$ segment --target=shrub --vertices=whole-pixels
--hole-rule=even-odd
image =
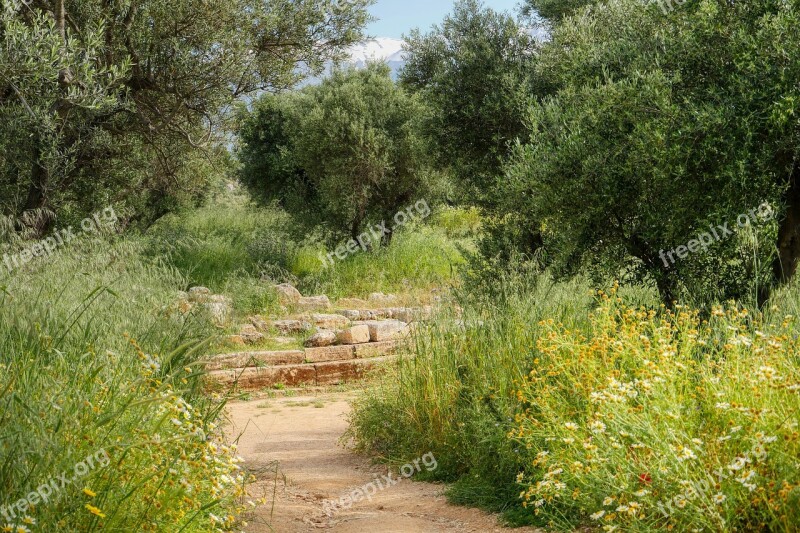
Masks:
[[[200,357],[204,354],[205,340],[213,336],[213,326],[197,315],[175,313],[174,300],[187,281],[174,269],[142,259],[143,245],[134,239],[115,242],[79,241],[45,259],[32,262],[5,279],[0,301],[0,507],[0,528],[15,526],[44,531],[213,531],[231,529],[246,475],[240,470],[234,447],[226,446],[217,424],[225,398],[206,396],[202,391]],[[38,501],[30,494],[53,481],[58,487],[46,501]],[[34,506],[9,508],[24,498]],[[62,486],[61,473],[70,481]]]
[[[518,399],[522,407],[509,438],[528,451],[528,462],[518,475],[523,503],[543,522],[559,529],[571,529],[582,522],[594,520],[608,530],[643,531],[661,530],[790,531],[800,522],[800,489],[798,414],[800,410],[800,372],[798,365],[798,338],[791,333],[794,319],[789,316],[779,327],[767,325],[744,309],[715,307],[708,320],[701,320],[696,311],[681,308],[674,312],[627,308],[613,291],[602,295],[601,306],[592,313],[588,335],[550,319],[541,323],[532,368],[519,387]]]

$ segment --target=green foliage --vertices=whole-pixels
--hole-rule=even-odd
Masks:
[[[351,433],[359,447],[391,462],[399,462],[432,451],[440,464],[435,473],[439,479],[455,483],[448,493],[456,502],[479,506],[495,512],[505,511],[507,520],[518,523],[527,519],[520,513],[519,490],[514,481],[525,455],[506,435],[512,427],[517,406],[515,395],[517,384],[529,372],[533,359],[531,349],[541,327],[539,322],[548,318],[562,319],[575,326],[583,323],[586,310],[591,302],[589,286],[582,279],[559,285],[548,278],[523,278],[498,275],[495,282],[496,293],[490,296],[471,293],[461,304],[464,309],[459,321],[445,314],[415,337],[414,358],[403,361],[397,373],[388,375],[376,388],[368,390],[356,404],[351,419]]]
[[[423,226],[399,232],[389,245],[372,251],[356,253],[323,269],[318,259],[314,273],[301,278],[299,286],[307,292],[324,293],[334,297],[367,296],[373,292],[387,292],[401,294],[427,291],[432,288],[444,288],[457,282],[458,269],[463,262],[462,251],[470,240],[456,240],[441,229]]]
[[[388,66],[372,63],[364,70],[337,70],[319,86],[306,88],[302,94],[265,98],[245,120],[242,130],[243,179],[258,197],[279,200],[298,220],[323,224],[323,230],[332,238],[357,237],[368,224],[391,220],[395,213],[421,199],[432,201],[430,197],[437,189],[437,175],[428,168],[425,145],[418,134],[418,121],[425,111],[419,99],[409,95],[392,82]]]
[[[407,64],[401,74],[401,84],[419,94],[431,106],[431,112],[425,115],[424,130],[430,141],[440,167],[449,170],[469,192],[461,192],[461,198],[487,200],[486,193],[501,173],[501,166],[508,153],[509,143],[525,132],[524,109],[528,102],[528,72],[533,56],[533,40],[512,16],[483,7],[479,0],[462,0],[456,3],[453,13],[426,35],[415,29],[406,39]]]
[[[327,60],[341,58],[346,47],[362,38],[361,30],[369,18],[366,8],[372,1],[292,0],[148,0],[127,4],[97,0],[38,2],[4,1],[0,21],[0,184],[3,214],[18,216],[27,211],[46,208],[59,217],[115,203],[120,212],[126,206],[135,220],[148,222],[181,204],[196,205],[214,174],[224,167],[230,105],[238,98],[259,91],[289,88],[309,73],[321,72]],[[46,231],[53,217],[36,230]]]
[[[537,64],[537,78],[547,80],[554,94],[533,106],[529,115],[531,139],[517,148],[506,179],[496,185],[507,213],[524,216],[526,223],[541,227],[547,254],[557,271],[569,275],[588,269],[600,277],[608,275],[655,282],[666,300],[689,294],[701,297],[751,297],[762,301],[777,272],[793,270],[789,261],[770,265],[778,228],[773,224],[753,225],[750,229],[675,262],[664,261],[660,254],[688,243],[712,224],[736,225],[737,218],[767,201],[776,209],[793,196],[782,196],[797,172],[796,158],[800,144],[800,123],[797,118],[797,88],[788,72],[800,73],[796,50],[799,40],[789,37],[788,28],[800,22],[800,13],[792,3],[754,2],[734,5],[715,1],[688,2],[666,14],[656,5],[630,0],[617,0],[567,18],[557,25]],[[787,237],[797,228],[780,228]]]
[[[537,15],[551,21],[556,22],[564,17],[569,16],[577,12],[586,6],[599,3],[598,0],[525,0],[524,8],[528,13]]]
[[[147,255],[165,262],[186,278],[184,289],[194,285],[206,286],[215,292],[230,295],[236,310],[243,314],[270,312],[278,309],[277,297],[268,282],[293,282],[306,294],[324,293],[332,297],[366,296],[373,292],[384,291],[400,293],[422,291],[435,287],[441,288],[452,283],[463,260],[460,250],[469,248],[470,237],[467,227],[475,223],[474,214],[464,211],[465,222],[442,228],[439,224],[410,226],[398,233],[389,246],[354,254],[341,261],[337,260],[325,267],[322,261],[326,253],[325,248],[310,235],[304,236],[292,230],[292,218],[278,208],[258,208],[248,204],[239,204],[222,209],[210,207],[164,217],[146,233]]]
[[[81,240],[42,261],[30,264],[3,281],[0,315],[0,506],[9,506],[55,479],[58,488],[47,501],[21,512],[3,508],[13,524],[24,526],[25,515],[36,521],[36,530],[81,531],[115,530],[120,531],[216,531],[209,513],[225,516],[236,512],[235,505],[243,480],[238,481],[233,450],[222,446],[216,424],[224,402],[204,395],[199,360],[215,328],[199,314],[181,315],[174,306],[178,291],[187,283],[175,270],[143,259],[143,245],[135,240]],[[76,481],[61,486],[60,474]],[[0,515],[0,528],[9,522]],[[85,461],[88,456],[95,458],[91,466]],[[234,524],[218,525],[228,531]]]

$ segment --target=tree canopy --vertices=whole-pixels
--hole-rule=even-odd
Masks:
[[[667,300],[677,295],[680,287],[725,298],[759,293],[762,302],[772,284],[793,275],[798,257],[798,152],[800,145],[798,114],[799,40],[790,36],[800,21],[795,3],[764,1],[732,4],[714,0],[690,2],[666,13],[657,5],[631,0],[605,1],[602,9],[583,10],[557,24],[538,61],[536,76],[547,81],[551,88],[529,112],[530,138],[516,149],[505,180],[498,182],[508,212],[523,213],[531,223],[542,224],[546,247],[556,269],[569,274],[587,268],[653,279]],[[713,224],[731,224],[763,203],[786,207],[779,227],[759,223],[677,261],[663,261],[661,253],[686,244]]]
[[[337,70],[318,86],[308,87],[302,93],[264,97],[256,105],[253,113],[245,119],[241,132],[241,154],[243,179],[257,196],[267,200],[276,200],[304,222],[324,223],[324,229],[333,237],[357,237],[368,223],[391,220],[397,211],[436,191],[438,180],[427,161],[428,150],[419,132],[419,122],[426,112],[418,97],[410,95],[392,81],[388,67],[375,63],[362,70]]]
[[[3,3],[0,24],[0,113],[3,117],[0,151],[0,187],[5,215],[18,215],[31,210],[46,209],[62,215],[86,205],[113,202],[127,203],[138,216],[156,217],[174,201],[200,196],[210,177],[197,172],[223,152],[213,149],[223,143],[231,104],[242,95],[291,87],[309,72],[320,72],[328,60],[340,58],[347,46],[361,39],[370,0],[136,0],[130,3],[111,0],[9,0]]]

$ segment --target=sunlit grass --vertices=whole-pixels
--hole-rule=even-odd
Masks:
[[[8,517],[0,517],[0,526],[27,527],[34,531],[210,531],[235,525],[225,517],[235,512],[235,502],[244,484],[233,448],[226,447],[216,424],[225,399],[206,397],[201,388],[202,369],[197,363],[215,329],[200,315],[174,313],[173,306],[178,290],[184,288],[187,281],[173,268],[142,259],[142,245],[132,239],[111,243],[98,240],[80,242],[5,279],[0,304],[0,506],[33,500],[32,507],[6,508]],[[37,501],[29,495],[54,480],[60,488],[46,501]],[[86,457],[96,458],[93,467],[86,469]],[[71,481],[61,488],[61,473]],[[215,527],[212,514],[221,518]]]

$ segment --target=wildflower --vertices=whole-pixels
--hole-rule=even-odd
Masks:
[[[562,439],[565,444],[573,444],[575,441],[575,439],[573,438],[564,438]]]
[[[677,456],[678,460],[696,459],[697,457],[693,451],[689,447],[680,446]]]
[[[105,518],[106,516],[100,509],[87,503],[85,506],[86,509],[93,514],[101,518]]]
[[[713,496],[713,500],[716,504],[720,504],[724,502],[726,498],[725,494],[719,493],[718,493]]]
[[[646,496],[650,491],[646,489],[644,489],[634,492],[634,495],[637,497],[641,497],[639,498]]]
[[[753,448],[752,452],[755,457],[760,461],[764,461],[766,459],[767,455],[766,449],[765,449],[763,445],[759,444]]]
[[[745,483],[755,477],[756,473],[754,470],[750,470],[747,472],[742,474],[742,476],[738,479],[740,483],[744,484]]]
[[[84,488],[83,491],[83,493],[92,498],[96,496],[96,493],[90,489],[88,488]]]
[[[540,499],[534,502],[534,506],[538,508],[539,507],[543,506],[545,504],[545,500],[544,499]]]
[[[727,469],[731,471],[737,471],[742,469],[746,464],[746,459],[742,457],[738,457],[729,465],[728,465]]]
[[[30,533],[30,529],[28,527],[20,525],[18,525],[14,531],[16,532],[14,533]]]
[[[647,473],[643,473],[638,475],[638,480],[644,484],[649,484],[653,481],[652,480],[651,476]]]
[[[627,505],[621,505],[616,508],[617,513],[618,512],[627,512],[629,508]]]
[[[26,515],[23,519],[22,522],[25,524],[30,525],[34,525],[36,524],[36,520],[32,517]]]
[[[594,420],[596,421],[591,422],[589,426],[592,431],[596,433],[604,433],[606,429],[606,425],[602,422],[598,420]]]
[[[564,425],[566,429],[573,431],[578,429],[578,425],[572,422],[566,422]]]
[[[680,497],[676,499],[676,505],[680,508],[682,509],[685,508],[688,502],[685,498]]]
[[[597,512],[590,515],[590,518],[594,520],[599,520],[605,515],[605,511],[603,510],[601,510]]]
[[[606,497],[603,501],[603,505],[605,506],[609,506],[614,502],[614,498],[609,496],[610,497]]]

